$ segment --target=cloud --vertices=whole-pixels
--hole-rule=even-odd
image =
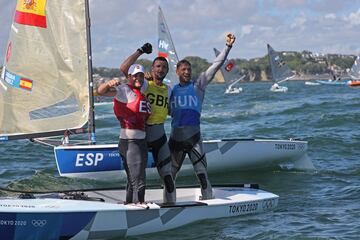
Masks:
[[[295,28],[300,28],[298,29],[304,30],[306,26],[305,25],[305,24],[307,21],[306,15],[303,13],[302,13],[297,17],[295,18],[293,22],[290,26],[290,28],[294,29]]]
[[[254,25],[245,25],[241,27],[241,37],[242,37],[251,33],[253,28],[254,28]]]
[[[337,18],[336,15],[337,14],[331,13],[327,14],[323,17],[326,19],[328,19],[335,20]]]
[[[351,25],[360,25],[360,7],[357,11],[357,12],[350,13],[349,15],[344,18],[346,20],[344,21],[348,21]]]

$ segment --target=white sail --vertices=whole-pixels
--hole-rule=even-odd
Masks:
[[[352,79],[356,79],[359,80],[360,78],[360,56],[357,56],[355,60],[353,65],[352,66],[350,71],[350,75]]]
[[[170,32],[165,20],[163,13],[159,5],[158,14],[158,56],[160,56],[164,57],[168,60],[169,66],[169,71],[166,77],[166,81],[165,82],[169,84],[174,84],[178,82],[178,77],[176,74],[176,65],[179,61],[174,44],[172,40]]]
[[[49,136],[53,133],[64,131],[68,129],[78,129],[82,127],[88,122],[90,101],[89,96],[89,68],[87,18],[88,11],[87,0],[66,0],[56,1],[44,0],[30,1],[18,0],[14,20],[11,28],[0,85],[0,140],[7,140],[13,137],[21,138],[21,136],[34,137]]]
[[[279,83],[287,80],[294,77],[295,76],[288,66],[274,49],[268,44],[267,46],[268,50],[269,61],[272,75],[272,78],[275,83]]]

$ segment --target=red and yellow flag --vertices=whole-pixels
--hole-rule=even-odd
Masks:
[[[32,80],[24,78],[21,78],[20,80],[19,87],[30,91],[32,90],[33,82]]]
[[[18,0],[16,10],[14,22],[21,24],[46,28],[46,17],[45,12],[46,0]]]

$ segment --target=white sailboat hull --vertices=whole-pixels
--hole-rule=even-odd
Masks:
[[[307,141],[287,140],[247,139],[235,139],[233,140],[220,140],[204,141],[203,144],[208,164],[208,173],[213,174],[220,173],[226,171],[241,171],[253,169],[261,169],[278,166],[282,164],[290,164],[299,169],[315,169],[307,155]],[[96,179],[103,180],[126,179],[126,174],[123,168],[122,162],[118,152],[118,147],[115,143],[108,145],[65,146],[59,146],[54,148],[59,174],[64,177],[70,177]],[[147,173],[147,179],[158,179],[158,174],[151,153],[148,154]],[[180,171],[179,176],[193,175],[194,169],[189,159],[185,159],[184,163]]]
[[[317,86],[322,85],[320,83],[316,82],[307,81],[306,80],[305,85],[312,86]]]
[[[341,81],[329,79],[327,80],[316,80],[316,82],[322,85],[346,85],[346,82],[345,81]]]
[[[84,192],[91,199],[83,200],[74,200],[62,199],[60,194],[55,193],[41,196],[31,199],[7,198],[0,198],[0,230],[2,234],[2,239],[100,239],[119,238],[163,231],[171,229],[201,220],[237,216],[258,213],[274,209],[278,203],[278,196],[262,190],[235,186],[233,187],[213,187],[214,199],[208,200],[199,200],[201,190],[197,188],[177,188],[177,204],[170,206],[162,206],[162,189],[146,190],[146,199],[149,210],[139,206],[118,204],[125,199],[125,190],[115,190]]]
[[[278,85],[277,87],[273,86],[270,88],[270,91],[275,92],[287,92],[288,90],[288,88],[284,86],[280,86]]]
[[[238,94],[244,90],[240,87],[238,88],[228,88],[226,89],[225,94]]]

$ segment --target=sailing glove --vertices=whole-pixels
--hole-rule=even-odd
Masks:
[[[152,53],[152,45],[149,43],[145,43],[141,48],[137,49],[140,53],[144,53],[148,54]]]

